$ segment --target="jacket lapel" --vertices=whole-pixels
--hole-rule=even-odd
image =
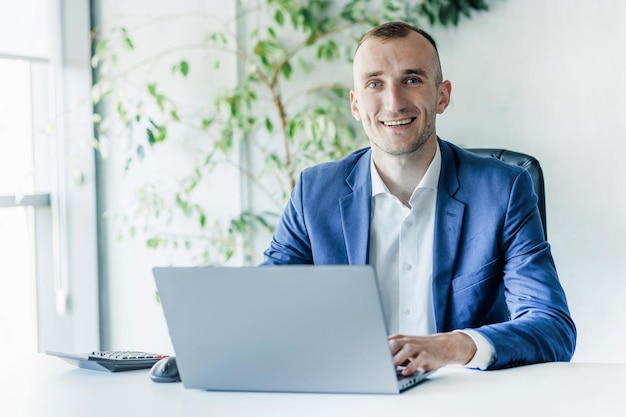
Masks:
[[[451,286],[451,282],[455,267],[461,232],[465,205],[452,197],[460,187],[458,179],[457,166],[457,161],[453,151],[447,143],[440,140],[439,142],[442,155],[442,166],[439,183],[435,219],[435,231],[433,253],[433,298],[435,310],[435,319],[438,332],[446,331],[446,314]]]
[[[357,162],[351,172],[346,178],[347,185],[351,188],[352,192],[340,198],[341,218],[349,264],[354,265],[363,265],[368,263],[369,253],[369,240],[371,209],[371,187],[370,170],[371,150],[367,150]]]
[[[433,293],[437,332],[446,331],[446,315],[449,297],[462,228],[465,204],[453,198],[460,186],[458,179],[456,155],[448,143],[440,140],[439,143],[442,155],[442,168],[438,188],[435,219],[435,231],[433,253]],[[349,264],[358,265],[367,264],[369,260],[369,239],[371,208],[371,190],[370,167],[371,150],[368,150],[358,161],[345,181],[352,191],[340,199],[341,218]]]

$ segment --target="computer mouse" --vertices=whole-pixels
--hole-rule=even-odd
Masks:
[[[155,382],[179,382],[180,378],[176,361],[174,356],[170,356],[162,359],[155,363],[150,370],[149,373],[150,378]]]

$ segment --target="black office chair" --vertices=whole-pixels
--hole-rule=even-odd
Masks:
[[[530,173],[533,183],[535,192],[538,198],[538,206],[542,222],[544,233],[547,240],[547,225],[546,218],[545,195],[545,190],[543,174],[541,167],[537,159],[529,155],[503,149],[478,148],[468,149],[467,150],[479,155],[494,157],[506,163],[519,166],[524,168]]]

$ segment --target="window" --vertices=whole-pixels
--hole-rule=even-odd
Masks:
[[[77,137],[89,138],[91,134],[91,108],[72,109],[70,103],[80,98],[88,97],[90,85],[89,0],[24,0],[20,2],[0,5],[0,286],[0,354],[9,351],[41,351],[49,349],[71,351],[95,350],[99,348],[97,286],[95,200],[95,180],[93,176],[78,184],[72,183],[69,173],[77,169],[85,171],[94,165],[94,151],[72,148],[68,130]],[[66,164],[67,156],[70,152],[77,163]]]
[[[33,105],[32,100],[48,101],[46,91],[38,91],[37,97],[32,94],[32,84],[44,85],[40,80],[32,80],[45,74],[32,68],[39,67],[45,68],[46,64],[20,59],[0,58],[0,91],[4,92],[0,96],[0,208],[0,287],[9,290],[0,292],[0,351],[36,351],[37,347],[35,263],[35,211],[45,206],[49,222],[49,194],[35,195],[35,174],[34,167],[35,159],[33,135],[33,107],[46,107]]]

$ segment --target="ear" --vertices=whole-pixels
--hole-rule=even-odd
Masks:
[[[437,113],[442,114],[450,103],[451,91],[452,87],[450,81],[446,80],[439,85],[438,90],[438,94]]]
[[[354,89],[350,89],[350,102],[351,112],[353,116],[357,121],[361,121],[358,108],[358,100],[355,93]]]

